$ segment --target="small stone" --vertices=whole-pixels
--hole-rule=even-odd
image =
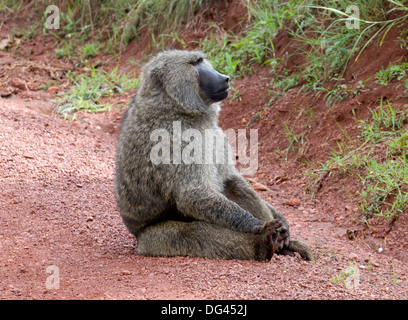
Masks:
[[[301,202],[300,203],[300,199],[296,198],[292,198],[294,199],[287,200],[285,203],[286,205],[293,206],[299,206]]]
[[[131,275],[131,271],[127,270],[123,270],[122,273],[124,275]]]
[[[57,94],[59,92],[59,88],[56,86],[52,86],[48,88],[47,91],[48,93],[52,93]]]
[[[354,253],[350,253],[349,255],[349,259],[356,260],[358,259],[358,255]]]
[[[14,77],[10,80],[9,85],[11,86],[21,90],[26,90],[26,86],[23,80],[20,79],[16,77]]]
[[[266,191],[267,189],[266,187],[260,184],[255,184],[254,186],[253,184],[253,189],[259,191]]]

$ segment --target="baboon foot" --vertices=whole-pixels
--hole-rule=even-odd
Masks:
[[[261,249],[262,255],[264,259],[270,261],[274,253],[278,250],[278,237],[279,233],[278,230],[282,225],[281,221],[276,220],[272,220],[265,223],[262,229],[261,234]]]
[[[286,248],[283,249],[278,252],[277,253],[277,254],[282,255],[287,255],[292,257],[296,257],[295,256],[294,252]]]
[[[313,259],[313,255],[312,251],[308,245],[304,242],[300,240],[290,240],[289,246],[284,248],[278,252],[277,253],[277,254],[284,255],[288,255],[293,257],[295,256],[294,252],[298,252],[302,258],[308,261],[314,260]]]

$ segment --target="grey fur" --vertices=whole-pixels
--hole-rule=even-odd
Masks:
[[[244,259],[269,260],[274,253],[291,254],[297,250],[304,259],[312,260],[311,251],[308,246],[298,241],[289,241],[289,227],[283,215],[261,199],[233,166],[226,164],[153,164],[150,158],[150,153],[156,142],[150,140],[150,135],[154,129],[165,129],[171,134],[170,147],[174,151],[173,136],[173,121],[179,121],[182,133],[189,129],[196,129],[204,135],[204,129],[214,129],[222,134],[218,124],[219,103],[211,103],[200,87],[198,73],[191,63],[204,56],[202,52],[173,50],[157,53],[145,66],[140,87],[129,107],[122,125],[119,139],[116,170],[115,192],[121,215],[125,225],[137,237],[139,254],[150,256],[186,256],[231,259]],[[183,140],[182,147],[187,144]]]

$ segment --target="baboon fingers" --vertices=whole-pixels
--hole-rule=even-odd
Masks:
[[[278,230],[281,226],[281,222],[280,222],[276,220],[272,220],[265,223],[263,227],[261,232],[262,240],[262,246],[264,253],[265,259],[270,261],[272,257],[275,252],[278,251],[278,237],[279,235]]]

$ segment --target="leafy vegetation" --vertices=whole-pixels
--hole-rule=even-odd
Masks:
[[[139,79],[133,79],[126,75],[119,75],[116,69],[109,73],[102,70],[93,68],[88,75],[71,73],[68,76],[71,80],[73,84],[70,90],[60,97],[56,98],[56,112],[65,118],[71,118],[75,113],[80,111],[95,112],[101,112],[111,108],[112,104],[105,102],[101,102],[102,98],[110,98],[116,93],[122,93],[128,90],[135,89],[139,83]]]
[[[345,174],[350,174],[358,177],[361,182],[360,201],[360,208],[366,219],[375,215],[390,218],[394,218],[408,207],[408,136],[407,132],[408,114],[408,106],[395,110],[388,101],[381,101],[378,111],[372,110],[372,119],[359,121],[360,141],[354,142],[349,139],[347,149],[338,144],[338,151],[333,151],[329,159],[319,170],[309,170],[308,175],[313,182],[314,187],[318,187],[318,182],[322,176],[330,175],[336,171]]]
[[[404,63],[400,65],[391,65],[386,68],[381,68],[381,70],[376,73],[376,79],[377,77],[376,83],[386,86],[390,84],[391,81],[395,79],[399,81],[400,80],[404,79],[407,75],[408,63]]]

